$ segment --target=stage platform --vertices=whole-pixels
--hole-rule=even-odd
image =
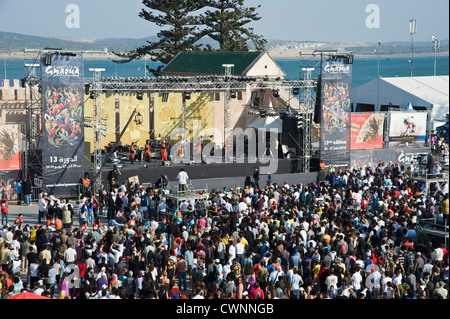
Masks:
[[[423,235],[428,240],[434,240],[438,239],[443,241],[446,247],[448,247],[449,237],[449,226],[445,220],[440,219],[440,221],[438,222],[432,218],[431,219],[421,220],[415,228],[419,235]]]
[[[207,189],[227,187],[243,187],[246,180],[251,177],[256,166],[260,168],[268,165],[261,165],[258,163],[232,163],[196,164],[192,165],[184,164],[175,164],[171,163],[163,166],[159,160],[155,160],[149,163],[140,161],[131,164],[127,160],[122,168],[120,168],[121,174],[118,180],[119,184],[137,175],[141,184],[155,183],[162,174],[166,174],[172,185],[179,185],[176,178],[181,168],[184,168],[188,175],[194,189]],[[315,183],[317,180],[317,172],[313,171],[308,173],[300,173],[301,163],[300,159],[279,159],[276,172],[272,176],[273,182],[279,184],[286,182],[292,184],[300,184]],[[106,163],[102,170],[102,180],[104,185],[108,184],[108,175],[113,167],[111,163]],[[260,185],[266,185],[267,175],[261,174],[260,181]],[[95,177],[94,169],[86,170],[91,180]]]

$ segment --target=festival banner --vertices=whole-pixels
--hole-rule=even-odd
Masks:
[[[389,148],[418,147],[422,147],[425,145],[427,130],[427,112],[406,111],[408,112],[390,112],[389,144]]]
[[[323,54],[322,59],[321,82],[321,132],[320,145],[321,159],[327,165],[341,165],[346,166],[350,164],[350,125],[351,103],[350,98],[352,75],[352,66],[347,55],[329,55]]]
[[[399,166],[404,166],[405,168],[413,162],[418,164],[420,157],[425,155],[428,156],[430,152],[430,148],[424,147],[420,148],[393,149],[389,149],[357,150],[351,151],[351,168],[364,168],[370,166],[373,168],[377,167],[380,161],[386,164],[387,163],[391,162],[394,164],[399,164]]]
[[[385,115],[384,113],[366,114],[356,114],[352,113],[351,116],[351,150],[370,149],[379,149],[383,148],[383,137],[384,121]]]
[[[41,53],[41,60],[43,126],[44,136],[42,145],[43,187],[49,193],[53,192],[59,197],[72,197],[78,195],[78,181],[83,178],[84,136],[84,103],[83,99],[84,89],[84,63],[82,54],[46,53]]]
[[[24,137],[21,131],[21,124],[12,124],[6,123],[1,125],[0,132],[0,171],[5,171],[22,170],[22,152],[24,148],[24,144],[25,142]]]

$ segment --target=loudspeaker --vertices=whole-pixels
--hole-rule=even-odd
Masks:
[[[303,129],[298,127],[297,119],[294,117],[289,117],[285,116],[283,119],[281,139],[281,144],[287,145],[287,147],[292,148],[300,149],[299,144],[301,147],[303,140]]]

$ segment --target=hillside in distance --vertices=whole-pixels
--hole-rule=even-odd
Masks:
[[[23,51],[23,49],[42,49],[47,47],[52,48],[60,48],[64,50],[78,50],[85,51],[89,50],[104,51],[115,51],[117,52],[128,51],[143,45],[148,41],[153,41],[158,40],[156,36],[139,39],[127,38],[109,38],[92,40],[70,39],[51,37],[45,37],[6,32],[0,32],[0,49],[7,51]]]
[[[63,50],[89,51],[91,50],[109,52],[127,52],[137,48],[150,42],[157,41],[159,37],[153,36],[139,39],[131,38],[109,38],[90,40],[47,37],[29,35],[0,31],[0,50],[18,52],[28,49],[59,48]],[[272,40],[268,39],[266,50],[284,50],[335,49],[351,51],[356,54],[374,54],[379,49],[381,54],[409,54],[411,51],[411,42],[390,42],[384,43],[380,46],[376,43],[350,43],[311,41],[298,41]],[[417,42],[414,43],[414,52],[419,53],[433,53],[433,45],[431,41]],[[204,37],[198,44],[209,45],[214,49],[218,49],[217,43],[208,37]],[[441,40],[440,45],[439,52],[448,52],[449,48],[449,40]]]

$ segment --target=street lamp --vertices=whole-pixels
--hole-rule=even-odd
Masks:
[[[436,76],[436,56],[437,48],[439,48],[440,44],[440,42],[437,38],[437,37],[433,35],[432,37],[432,41],[434,45],[434,76]]]
[[[410,70],[410,77],[412,77],[413,63],[414,42],[414,36],[417,31],[417,20],[413,18],[413,19],[410,20],[409,25],[409,31],[412,40],[411,51]]]
[[[377,59],[377,76],[379,79],[380,75],[380,53],[381,43],[379,40],[378,42]]]
[[[380,53],[381,43],[382,42],[378,41],[377,59],[377,109],[379,106],[379,91],[380,73]]]

